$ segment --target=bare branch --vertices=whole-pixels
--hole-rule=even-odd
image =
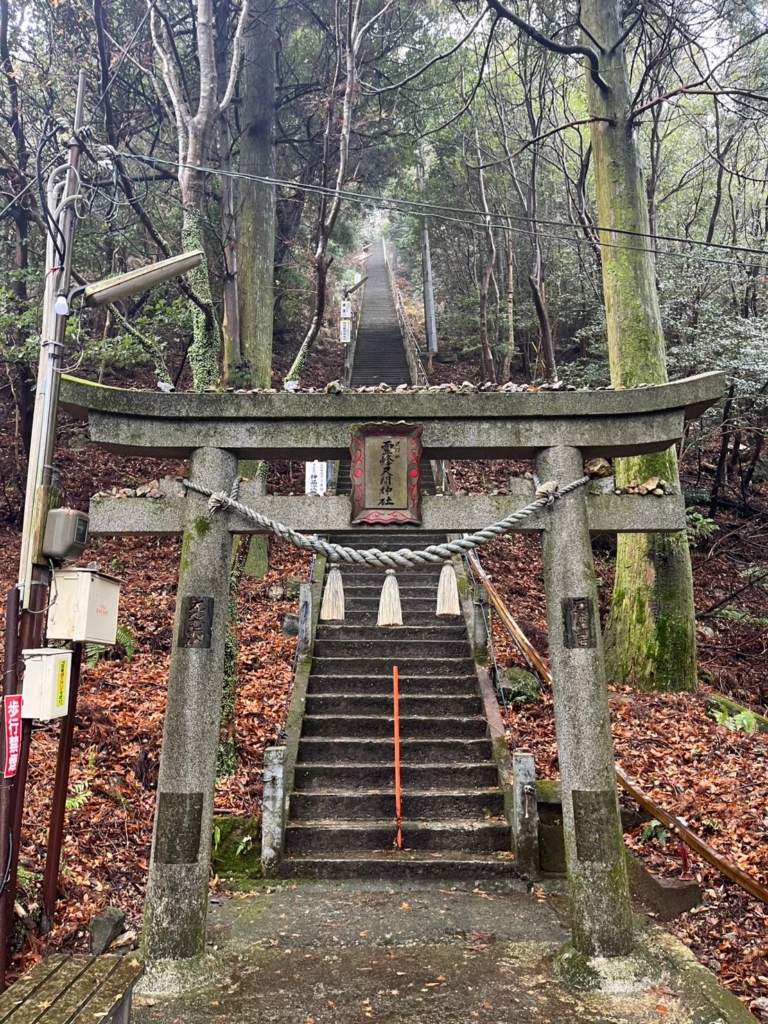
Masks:
[[[364,83],[361,83],[368,95],[381,95],[401,88],[422,75],[431,67],[456,53],[471,36],[485,16],[487,11],[483,10],[479,17],[474,21],[469,30],[451,49],[433,58],[419,69],[408,76],[400,82],[378,89],[367,88]]]
[[[601,77],[599,63],[600,59],[598,54],[593,48],[579,44],[561,44],[543,34],[498,0],[485,0],[489,7],[500,17],[508,20],[536,42],[553,52],[573,56],[580,55],[586,57],[590,65],[590,73],[593,80],[602,91],[609,91],[608,83]]]
[[[219,105],[219,115],[223,114],[231,102],[237,82],[242,56],[242,43],[245,26],[250,7],[250,0],[242,0],[242,5],[233,42],[233,49],[228,82],[223,96]]]

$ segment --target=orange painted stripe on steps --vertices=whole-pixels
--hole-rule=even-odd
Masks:
[[[395,767],[395,805],[397,829],[396,838],[396,845],[398,849],[403,849],[403,839],[401,827],[402,807],[400,750],[400,726],[399,703],[399,666],[393,667],[394,713],[394,745]]]

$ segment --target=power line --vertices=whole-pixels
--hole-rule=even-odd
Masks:
[[[581,231],[581,226],[566,222],[541,218],[529,219],[521,216],[495,213],[485,214],[474,209],[452,207],[406,199],[400,199],[342,189],[338,193],[344,200],[364,205],[375,205],[396,210],[414,216],[422,216],[479,228],[486,228],[487,218],[497,219],[502,230],[528,235],[528,228],[513,228],[504,222],[512,221],[549,227],[554,226]],[[148,164],[193,170],[203,173],[295,189],[321,195],[337,195],[337,190],[327,187],[256,175],[238,171],[232,171],[135,154],[123,151],[119,157]],[[737,261],[721,259],[649,247],[631,246],[595,238],[593,242],[600,247],[632,251],[728,266],[739,265]],[[657,240],[737,252],[763,257],[768,256],[768,251],[720,243],[707,243],[699,240],[679,238],[675,236],[656,236]],[[568,242],[584,243],[589,240],[579,237],[575,239],[551,232],[538,232],[541,236]],[[646,233],[617,230],[613,233],[624,234],[654,241],[654,236]],[[611,231],[597,227],[596,231]],[[450,214],[465,215],[457,217]]]
[[[337,191],[333,188],[250,174],[238,171],[225,171],[221,169],[144,156],[123,151],[118,156],[152,164],[156,164],[198,171],[204,173],[256,181],[264,184],[287,187],[324,195],[336,195]],[[417,200],[388,198],[379,195],[341,189],[338,193],[341,197],[350,201],[368,204],[405,206],[415,208],[417,215],[428,216],[427,210],[443,211],[452,214],[465,214],[475,218],[481,218],[484,225],[486,215],[480,211],[469,208],[449,207]],[[768,256],[768,249],[758,249],[726,243],[716,243],[670,235],[657,235],[628,229],[606,228],[597,225],[593,230],[632,237],[735,252],[764,257]],[[542,218],[529,219],[518,215],[502,214],[492,212],[486,216],[501,222],[499,226],[506,227],[503,221],[513,220],[518,222],[580,230],[580,225],[558,220]],[[617,246],[596,240],[598,244],[608,247]],[[661,254],[669,254],[660,249]]]

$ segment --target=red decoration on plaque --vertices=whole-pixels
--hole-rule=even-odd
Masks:
[[[353,433],[351,446],[352,524],[366,523],[372,525],[407,524],[421,525],[421,464],[423,424],[377,423],[363,425]]]

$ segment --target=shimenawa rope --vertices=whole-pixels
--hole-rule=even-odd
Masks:
[[[185,488],[209,498],[208,506],[210,513],[231,509],[270,532],[299,548],[323,555],[331,561],[394,568],[443,562],[451,557],[477,548],[507,533],[516,525],[541,509],[552,506],[554,502],[589,482],[589,476],[584,476],[560,488],[555,480],[540,484],[535,477],[536,499],[521,509],[471,535],[441,544],[431,545],[415,552],[407,548],[386,552],[376,548],[358,550],[302,534],[285,525],[263,515],[238,501],[233,493],[216,492],[190,481],[183,481]]]

